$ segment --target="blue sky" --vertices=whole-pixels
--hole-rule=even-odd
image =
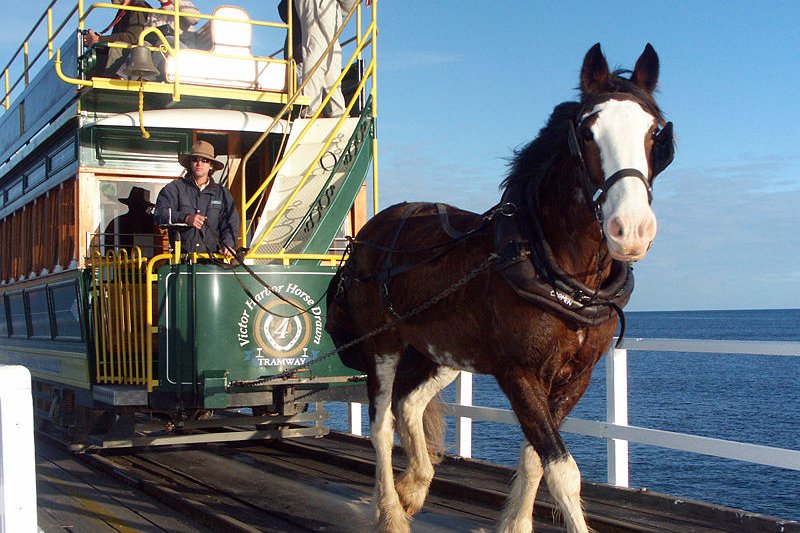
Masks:
[[[659,221],[659,234],[647,258],[636,266],[636,288],[629,310],[735,309],[799,307],[800,295],[800,145],[800,7],[793,1],[759,2],[605,2],[461,1],[378,0],[380,34],[379,121],[381,206],[405,200],[438,200],[481,212],[499,200],[498,188],[513,150],[534,138],[556,104],[575,98],[582,56],[596,42],[600,42],[611,66],[631,68],[647,42],[651,42],[661,57],[660,105],[675,126],[679,147],[674,164],[656,181],[653,206]],[[48,0],[32,0],[5,6],[7,33],[0,38],[2,66]],[[255,18],[277,20],[272,1],[252,0],[238,2]],[[217,3],[194,0],[199,9],[209,13]]]

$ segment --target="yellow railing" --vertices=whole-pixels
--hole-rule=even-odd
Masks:
[[[47,61],[53,58],[53,42],[55,37],[59,35],[78,10],[77,6],[67,12],[63,20],[54,31],[53,26],[53,9],[59,0],[52,0],[43,13],[35,23],[30,31],[4,67],[2,73],[5,91],[3,98],[3,107],[7,110],[10,106],[12,93],[17,89],[21,90],[29,84],[32,72],[42,57],[47,53]],[[46,40],[40,48],[31,53],[31,41],[42,27],[46,27]],[[19,73],[13,81],[11,71],[15,68],[21,69]]]
[[[96,355],[96,384],[146,385],[152,375],[152,356],[148,357],[150,312],[151,306],[147,298],[147,259],[143,257],[138,247],[134,247],[129,255],[128,250],[110,251],[105,255],[97,253],[86,262],[92,276],[89,289],[94,327],[94,348]]]
[[[372,21],[362,33],[361,4],[357,3],[347,15],[325,50],[297,90],[274,118],[271,124],[253,145],[244,157],[241,166],[242,170],[240,179],[241,197],[240,213],[246,213],[248,209],[263,198],[264,193],[310,130],[312,123],[320,116],[335,91],[329,90],[317,109],[310,118],[309,122],[295,140],[294,144],[288,147],[283,155],[257,189],[249,197],[246,188],[246,170],[248,162],[281,119],[288,117],[297,97],[329,54],[333,46],[352,17],[357,13],[356,47],[331,89],[339,88],[350,70],[368,47],[371,47],[371,58],[353,95],[347,104],[346,109],[316,157],[289,197],[275,216],[272,222],[257,242],[244,245],[253,250],[257,249],[267,237],[289,207],[308,179],[342,127],[368,81],[373,81],[370,88],[372,105],[371,114],[372,118],[377,118],[376,91],[377,57],[376,53],[377,33],[377,6],[372,6]],[[377,144],[373,140],[373,186],[375,191],[373,207],[377,213]],[[248,233],[246,223],[247,217],[243,216],[241,222],[241,233],[243,240]],[[255,258],[252,254],[247,257]],[[233,187],[233,180],[229,185]]]
[[[39,65],[39,60],[46,56],[48,61],[55,56],[54,66],[59,77],[65,82],[79,86],[90,86],[129,91],[140,91],[140,83],[129,83],[106,79],[90,80],[68,77],[62,70],[61,49],[54,47],[55,39],[68,37],[75,29],[84,30],[87,18],[95,11],[115,13],[120,9],[126,11],[161,14],[175,18],[175,28],[180,28],[180,19],[184,17],[242,23],[255,27],[268,27],[291,33],[289,23],[234,19],[199,13],[183,13],[178,11],[180,0],[175,0],[175,11],[170,11],[132,6],[122,6],[109,3],[97,3],[84,10],[84,0],[78,0],[77,4],[67,9],[64,18],[57,27],[53,28],[54,9],[60,0],[52,0],[3,69],[1,74],[3,78],[4,92],[2,99],[4,109],[9,109],[14,97],[27,87],[34,72]],[[294,93],[295,83],[294,74],[295,70],[293,61],[264,56],[251,56],[252,60],[263,63],[280,63],[286,65],[287,75],[286,93],[290,98]],[[173,82],[144,83],[144,92],[172,93],[174,100],[181,100],[180,78],[176,75],[177,79]],[[173,45],[162,39],[163,51],[177,53],[181,48],[180,32],[176,32]],[[40,33],[44,33],[42,47],[31,50],[31,40]],[[107,45],[112,48],[130,48],[135,45],[111,42]],[[252,90],[248,89],[229,89],[231,95]],[[148,47],[153,51],[161,50],[162,46]],[[140,39],[139,44],[143,44],[144,33]],[[68,2],[61,2],[63,7]],[[242,59],[239,55],[234,59]],[[216,53],[220,57],[227,57]]]

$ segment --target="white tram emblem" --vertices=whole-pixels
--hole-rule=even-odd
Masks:
[[[263,329],[264,336],[271,347],[280,352],[287,352],[296,346],[303,333],[303,324],[298,316],[280,318],[270,314],[264,322]]]
[[[265,289],[246,300],[237,324],[237,340],[247,359],[258,366],[294,366],[306,364],[310,353],[318,353],[318,348],[322,340],[323,326],[322,310],[305,290],[296,284],[288,283],[287,285],[273,286],[276,296],[270,293]]]

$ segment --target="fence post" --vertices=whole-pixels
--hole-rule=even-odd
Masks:
[[[12,366],[0,365],[0,533],[38,532],[35,462],[33,430],[33,408],[31,390],[31,376],[28,370],[21,366]]]
[[[353,402],[349,402],[348,405],[348,418],[349,432],[354,435],[361,436],[362,434],[362,404]]]
[[[607,408],[607,421],[612,424],[621,425],[628,425],[628,388],[627,365],[627,350],[612,348],[606,355],[606,386]],[[629,487],[629,466],[628,441],[619,439],[608,439],[607,446],[607,474],[609,484],[625,487]]]
[[[455,442],[457,455],[466,458],[471,458],[472,419],[464,417],[457,417],[456,422],[456,431]],[[456,380],[456,386],[455,403],[459,405],[471,406],[473,398],[472,382],[473,378],[472,374],[461,370]]]

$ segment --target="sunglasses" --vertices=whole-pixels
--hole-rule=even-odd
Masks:
[[[199,162],[209,164],[211,163],[211,160],[206,158],[200,157],[192,157],[191,160],[191,162]]]

